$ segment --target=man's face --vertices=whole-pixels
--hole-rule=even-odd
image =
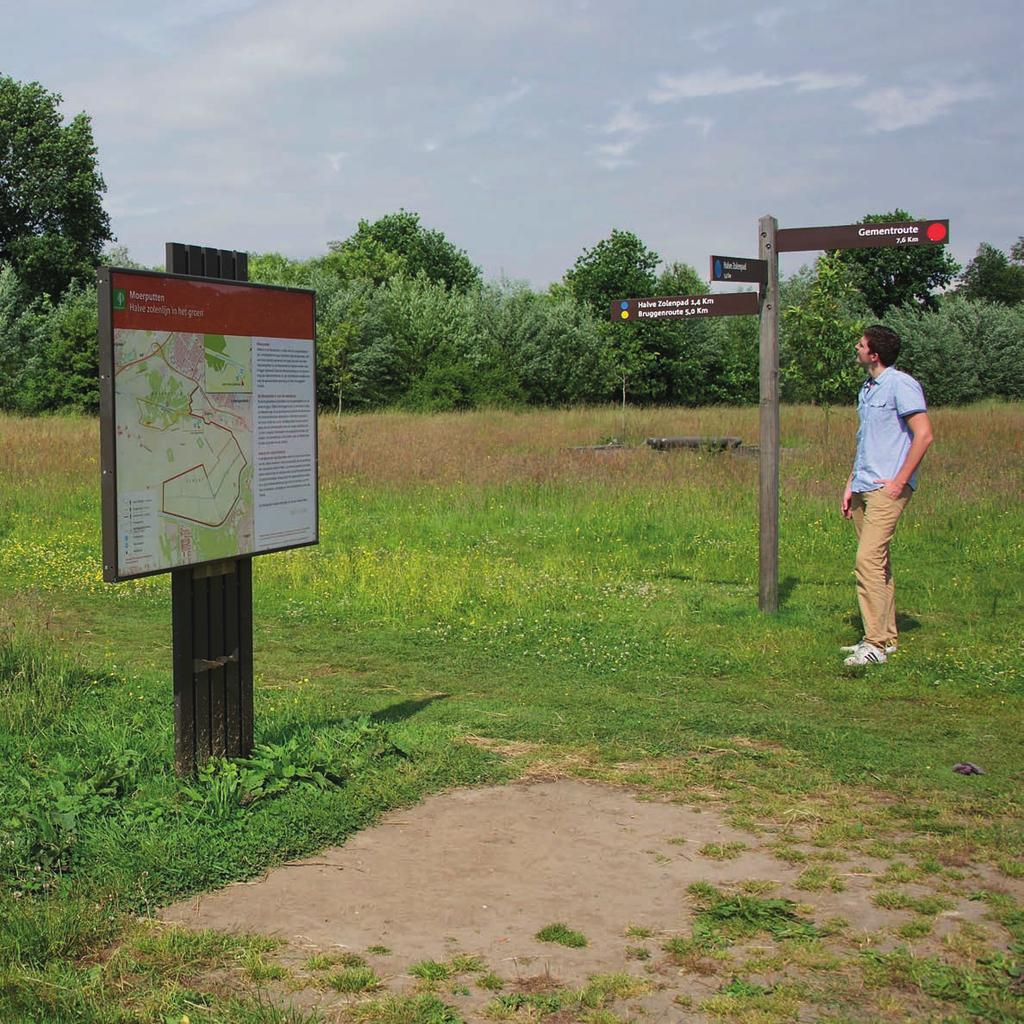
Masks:
[[[865,369],[870,369],[872,365],[878,362],[879,357],[874,353],[870,351],[867,338],[862,336],[855,346],[856,359],[859,365]]]

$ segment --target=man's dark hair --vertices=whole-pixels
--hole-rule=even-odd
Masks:
[[[863,335],[867,340],[867,346],[869,351],[876,354],[884,366],[888,367],[894,364],[899,354],[901,346],[900,336],[891,328],[881,325],[873,325],[864,330]]]

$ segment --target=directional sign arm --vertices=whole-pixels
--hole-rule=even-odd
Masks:
[[[610,306],[610,319],[614,322],[649,322],[665,319],[685,319],[696,317],[742,315],[756,315],[758,311],[758,297],[756,291],[679,296],[659,296],[647,298],[615,300]]]
[[[849,225],[779,229],[777,233],[777,252],[788,252],[917,245],[922,244],[946,244],[949,240],[949,220],[905,221],[881,223],[868,223]]]

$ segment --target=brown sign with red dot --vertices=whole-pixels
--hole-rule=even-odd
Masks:
[[[895,247],[925,244],[946,244],[949,240],[949,220],[908,221],[875,223],[822,227],[779,229],[776,234],[777,252],[787,252],[882,247]]]

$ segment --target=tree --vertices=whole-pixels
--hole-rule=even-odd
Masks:
[[[862,316],[857,316],[860,297],[849,281],[839,255],[826,253],[818,259],[816,279],[806,294],[801,305],[791,305],[783,309],[782,324],[785,353],[785,366],[782,373],[784,387],[789,397],[825,405],[836,402],[848,401],[855,392],[861,374],[854,360],[854,346],[866,325]]]
[[[106,186],[98,170],[90,119],[82,112],[65,125],[58,109],[62,97],[36,83],[22,84],[7,76],[0,76],[0,261],[10,263],[30,293],[58,297],[72,280],[91,278],[105,242],[112,239],[109,219],[100,202]]]
[[[868,306],[876,316],[881,317],[890,307],[913,303],[923,308],[937,308],[934,290],[945,286],[955,279],[960,267],[943,245],[918,244],[904,246],[842,250],[837,254],[841,264],[848,270],[852,283],[861,291]],[[876,223],[915,220],[906,210],[897,209],[889,213],[871,214],[864,217],[860,223]]]
[[[711,329],[711,322],[704,317],[688,320],[660,321],[656,329],[661,336],[658,347],[661,355],[656,373],[663,386],[659,399],[677,404],[694,405],[707,401],[708,395],[715,392],[717,380],[723,370],[720,332]],[[658,277],[656,294],[660,296],[707,294],[711,289],[693,267],[683,262],[675,261],[666,265]]]
[[[959,293],[969,299],[983,300],[1008,305],[1016,305],[1024,300],[1024,236],[1012,247],[1009,257],[999,249],[987,243],[981,243],[974,259],[970,261],[961,276]]]
[[[564,277],[565,284],[578,301],[587,303],[599,317],[606,318],[612,301],[616,299],[646,297],[654,294],[656,279],[654,271],[660,262],[660,255],[646,247],[642,241],[631,232],[614,229],[609,237],[599,242],[591,249],[584,251]]]
[[[565,285],[577,301],[589,307],[598,319],[601,332],[605,336],[615,377],[620,385],[624,433],[627,384],[634,381],[634,391],[651,396],[660,389],[655,385],[652,372],[660,355],[661,333],[653,323],[612,324],[609,320],[610,305],[615,299],[647,297],[655,293],[657,281],[654,271],[661,257],[631,232],[614,229],[608,238],[585,250],[564,277]]]
[[[248,270],[249,280],[253,282],[294,287],[308,287],[313,261],[300,261],[291,259],[278,252],[248,253]]]
[[[694,268],[688,264],[676,261],[668,264],[658,276],[657,285],[657,295],[679,295],[706,294],[711,290]]]
[[[466,253],[451,243],[442,232],[424,228],[417,213],[402,209],[372,222],[360,219],[356,232],[346,240],[330,242],[331,253],[324,260],[342,276],[348,278],[367,278],[380,284],[403,272],[413,277],[423,274],[432,282],[461,291],[480,282],[480,270],[470,260]]]

